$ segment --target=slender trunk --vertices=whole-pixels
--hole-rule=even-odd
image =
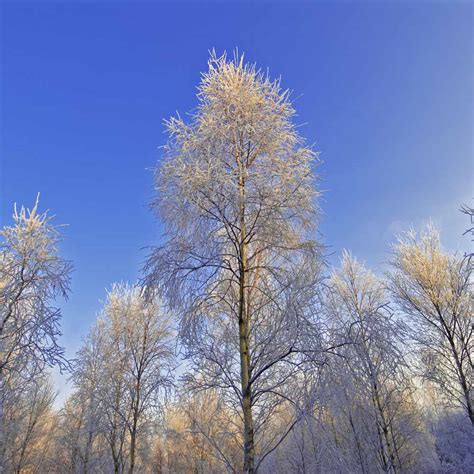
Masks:
[[[466,410],[472,425],[474,425],[474,408],[472,405],[471,393],[467,383],[466,375],[463,366],[462,361],[455,342],[456,337],[455,333],[455,329],[451,329],[450,325],[446,322],[442,311],[438,304],[433,303],[436,309],[437,314],[442,327],[441,335],[448,340],[455,364],[455,370],[458,376],[458,380],[461,387],[462,393],[466,403]],[[453,314],[452,317],[456,323],[458,315]],[[468,360],[471,362],[469,350],[467,350],[469,356]],[[471,367],[472,369],[472,362]]]
[[[112,456],[114,467],[114,473],[117,474],[120,472],[120,465],[119,456],[117,452],[116,451],[115,442],[116,444],[115,438],[115,434],[114,434],[111,442],[111,446]]]
[[[134,414],[133,424],[132,426],[130,442],[130,461],[129,474],[133,474],[134,470],[135,463],[136,441],[137,420],[137,416]]]
[[[75,433],[75,437],[71,455],[72,465],[72,472],[78,472],[79,470],[80,453],[79,452],[79,440],[82,428],[82,422],[84,415],[84,407],[81,403],[80,414],[78,418],[78,422]]]
[[[366,471],[365,468],[364,458],[362,454],[362,450],[358,435],[354,424],[351,412],[349,410],[349,420],[350,424],[354,437],[357,449],[357,452],[362,472],[362,474],[365,474]]]
[[[385,446],[383,450],[386,467],[386,472],[397,472],[397,469],[392,446],[389,434],[388,424],[386,420],[384,411],[381,402],[377,383],[373,381],[373,388],[374,392],[373,397],[373,401],[375,402],[375,406],[378,412],[381,422],[383,437],[382,445]]]
[[[116,389],[115,398],[115,408],[112,417],[112,433],[110,443],[113,461],[114,463],[114,473],[117,474],[120,472],[121,458],[122,455],[123,437],[120,433],[120,425],[119,421],[118,414],[120,403],[120,390]],[[117,437],[120,443],[117,450]]]
[[[119,474],[120,470],[120,466],[118,458],[114,457],[113,461],[114,463],[114,474]]]
[[[254,436],[251,397],[251,388],[249,383],[250,375],[250,369],[248,348],[247,325],[243,322],[239,322],[240,350],[241,372],[242,400],[242,404],[244,423],[244,473],[249,474],[254,474]]]
[[[250,381],[249,325],[249,313],[246,298],[247,276],[248,267],[247,244],[247,238],[245,218],[245,181],[243,168],[243,164],[239,161],[239,169],[240,173],[239,180],[240,202],[240,269],[239,308],[239,341],[241,372],[242,405],[244,424],[244,474],[254,474],[254,458],[255,454],[254,441],[254,433],[252,409],[252,397]]]
[[[90,452],[92,444],[92,431],[89,431],[86,445],[84,461],[83,468],[83,474],[87,474],[89,472],[88,469],[89,460],[90,456]]]
[[[4,472],[6,468],[4,459],[6,440],[5,426],[4,413],[4,400],[6,393],[4,376],[2,367],[0,365],[0,474]]]
[[[36,423],[33,421],[32,423],[31,417],[32,416],[30,413],[30,418],[28,424],[27,432],[26,433],[24,439],[22,443],[20,454],[17,467],[16,469],[16,473],[18,474],[22,472],[23,463],[25,456],[26,451],[30,440],[30,437]]]
[[[136,449],[136,439],[138,422],[140,406],[140,393],[141,389],[140,384],[140,376],[139,374],[136,386],[136,400],[135,405],[133,411],[133,415],[132,428],[130,432],[130,461],[129,474],[133,474],[134,470],[135,463]]]
[[[380,457],[382,462],[382,466],[383,472],[389,472],[388,465],[387,456],[385,450],[385,448],[382,437],[382,434],[380,430],[380,426],[378,422],[378,420],[376,420],[376,424],[378,437],[379,445]]]
[[[474,425],[474,409],[472,405],[471,394],[469,389],[465,372],[454,341],[454,337],[449,333],[447,335],[455,362],[459,381],[466,405],[466,409],[467,413],[472,425]]]
[[[396,439],[396,435],[394,432],[393,425],[394,424],[390,423],[390,434],[395,455],[398,464],[398,468],[401,473],[403,470],[402,461],[400,457],[400,448],[399,444]]]
[[[302,429],[301,434],[301,442],[300,451],[302,467],[302,474],[306,474],[305,454],[305,441],[304,432]]]
[[[90,458],[90,452],[92,447],[93,435],[93,426],[92,428],[93,421],[92,419],[93,415],[92,413],[94,409],[95,405],[95,401],[94,397],[91,397],[89,407],[88,419],[87,428],[87,440],[85,450],[83,469],[83,474],[87,474],[89,471],[88,467]],[[94,422],[95,425],[95,419]]]

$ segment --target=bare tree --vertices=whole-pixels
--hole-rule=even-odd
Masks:
[[[211,53],[208,72],[203,75],[198,94],[199,104],[188,125],[179,116],[166,122],[170,139],[164,158],[155,175],[158,198],[153,204],[166,228],[167,242],[153,251],[146,266],[147,284],[161,289],[181,316],[180,333],[190,359],[194,361],[203,387],[219,387],[226,391],[230,403],[240,411],[243,420],[244,472],[255,472],[255,436],[264,431],[266,419],[282,394],[280,388],[289,374],[301,327],[299,314],[309,307],[315,282],[319,275],[319,248],[311,235],[317,215],[314,199],[317,195],[312,168],[316,155],[304,143],[292,122],[294,113],[287,91],[281,90],[279,81],[273,81],[253,65],[244,64],[242,56],[230,61]],[[280,442],[276,440],[273,444],[261,449],[257,456],[261,459]]]
[[[426,379],[436,384],[450,404],[462,406],[474,425],[473,389],[474,307],[473,283],[472,279],[473,267],[472,259],[445,253],[441,248],[438,232],[430,226],[418,237],[413,230],[401,237],[394,247],[394,255],[391,263],[392,267],[389,279],[392,292],[400,307],[410,318],[411,335],[419,347],[424,370],[423,375]]]

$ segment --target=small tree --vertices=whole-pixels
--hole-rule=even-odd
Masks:
[[[292,120],[294,113],[287,91],[281,90],[279,81],[273,81],[253,65],[244,64],[242,56],[230,61],[211,53],[209,71],[203,75],[198,93],[199,105],[189,125],[179,117],[166,122],[170,139],[164,158],[155,175],[158,196],[153,205],[164,222],[168,239],[164,245],[154,249],[146,266],[147,284],[163,291],[180,316],[180,335],[199,376],[194,379],[203,388],[219,388],[225,391],[228,402],[241,412],[243,421],[244,471],[252,473],[265,455],[280,442],[276,439],[257,453],[259,461],[255,462],[255,440],[264,430],[266,420],[283,399],[282,387],[294,371],[298,341],[304,325],[303,320],[310,312],[315,284],[319,276],[319,249],[312,236],[317,215],[313,169],[315,155],[298,134]]]
[[[129,474],[134,472],[136,457],[137,437],[146,420],[147,413],[159,407],[159,395],[172,386],[174,362],[174,355],[171,324],[169,316],[158,299],[146,300],[142,291],[138,288],[125,285],[114,285],[109,293],[104,315],[109,341],[116,350],[115,356],[120,359],[125,357],[126,366],[120,361],[115,366],[119,371],[112,371],[106,379],[115,380],[123,376],[129,413],[125,417],[130,437],[130,457]],[[104,390],[108,392],[105,385]]]
[[[113,367],[113,362],[105,358],[106,351],[107,337],[102,320],[98,320],[89,332],[83,342],[73,363],[72,379],[75,390],[69,398],[63,413],[63,418],[71,436],[72,453],[71,458],[71,463],[74,470],[86,473],[95,469],[105,461],[100,437],[105,430],[104,419],[107,414],[107,410],[102,402],[104,385],[107,385],[107,391],[113,390],[110,381],[105,375],[108,371],[109,361]]]
[[[51,304],[57,296],[67,297],[69,290],[70,275],[72,268],[71,263],[62,259],[58,253],[57,244],[61,240],[56,227],[51,224],[51,219],[46,213],[38,214],[38,199],[31,211],[22,207],[18,213],[16,208],[13,215],[14,225],[5,227],[0,232],[3,239],[0,250],[0,372],[9,371],[14,364],[22,361],[39,365],[64,364],[63,349],[58,345],[60,310]]]
[[[382,472],[405,472],[414,467],[419,456],[416,439],[421,437],[418,427],[419,422],[412,395],[414,391],[410,380],[404,355],[402,351],[404,327],[389,308],[389,302],[384,283],[346,251],[341,259],[341,267],[335,270],[330,279],[331,290],[327,303],[327,311],[342,331],[341,337],[352,342],[340,350],[340,357],[333,360],[330,370],[336,393],[332,396],[334,417],[341,421],[342,437],[354,438],[350,455],[357,454],[353,461],[359,463],[362,472],[366,472],[371,464],[377,463]]]
[[[109,292],[103,309],[78,354],[74,367],[73,378],[76,390],[72,399],[79,406],[79,437],[77,443],[79,458],[84,470],[89,471],[109,457],[102,454],[104,444],[111,454],[114,472],[123,472],[127,463],[129,472],[134,473],[137,460],[137,445],[145,444],[148,416],[155,414],[160,406],[160,395],[172,385],[172,370],[174,366],[174,349],[169,315],[164,310],[158,299],[146,300],[141,289],[123,284],[115,284]]]
[[[51,224],[51,219],[46,213],[38,214],[38,199],[31,211],[22,207],[19,212],[16,207],[13,215],[14,225],[4,227],[0,232],[2,240],[0,247],[0,390],[2,394],[0,402],[0,450],[2,450],[4,421],[3,416],[3,403],[9,392],[5,381],[13,372],[20,373],[24,379],[38,375],[47,365],[51,366],[56,364],[65,367],[64,349],[58,345],[60,310],[52,305],[57,296],[68,297],[70,276],[72,265],[60,257],[57,248],[60,237],[56,227]]]
[[[46,464],[51,446],[50,442],[55,426],[55,419],[53,409],[53,403],[56,395],[50,381],[47,376],[41,374],[34,379],[30,379],[26,382],[20,381],[21,389],[16,391],[14,399],[4,406],[4,411],[7,424],[5,432],[3,456],[5,471],[14,473],[31,472],[40,472],[47,468]],[[10,376],[9,385],[15,385],[18,381],[19,375]]]
[[[394,248],[394,255],[391,262],[392,270],[388,275],[392,292],[401,309],[410,317],[411,336],[419,347],[423,368],[423,376],[437,386],[449,404],[462,406],[474,426],[473,386],[474,308],[473,283],[472,279],[473,265],[472,259],[445,253],[441,248],[438,232],[430,226],[418,237],[413,230],[400,238]]]

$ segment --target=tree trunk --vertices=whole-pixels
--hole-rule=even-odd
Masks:
[[[357,452],[359,460],[362,473],[363,474],[366,472],[365,467],[364,457],[362,453],[362,449],[360,441],[359,442],[359,437],[356,430],[351,412],[350,410],[349,412],[349,418],[350,424],[354,437],[357,449]],[[349,403],[347,399],[346,397],[346,402]]]
[[[135,416],[134,417],[133,424],[131,432],[130,445],[130,461],[129,474],[133,474],[134,470],[135,462],[136,440],[136,436],[137,420]]]
[[[136,390],[136,395],[135,405],[133,411],[133,417],[132,428],[130,431],[130,461],[129,474],[133,474],[134,471],[136,451],[136,440],[138,421],[140,409],[140,400],[141,386],[140,382],[141,376],[139,372],[135,390]]]
[[[89,467],[90,453],[92,446],[93,437],[92,416],[92,412],[95,402],[94,398],[91,397],[88,416],[87,431],[87,440],[85,450],[83,469],[83,474],[87,474],[89,471]]]
[[[247,326],[244,321],[239,321],[240,352],[241,370],[242,404],[244,423],[244,473],[249,474],[254,474],[254,438],[253,421],[251,399],[251,388],[249,383],[250,375],[250,368],[248,346]]]
[[[454,341],[454,337],[451,333],[447,331],[447,335],[451,348],[452,353],[455,361],[459,381],[466,404],[466,409],[467,413],[472,425],[474,425],[474,410],[472,404],[470,391],[468,386],[465,372],[459,355]]]
[[[250,378],[249,327],[249,313],[246,299],[248,262],[247,261],[247,238],[245,218],[245,182],[243,165],[238,159],[239,171],[240,213],[240,272],[239,305],[239,341],[241,372],[242,405],[244,424],[244,474],[254,474],[254,458],[255,454],[254,443],[254,434],[252,408],[252,398]]]
[[[377,382],[373,380],[373,399],[375,407],[378,412],[379,417],[383,435],[382,443],[382,451],[384,463],[384,469],[389,473],[394,473],[398,472],[389,435],[388,423],[387,423],[383,407],[382,406],[379,393]],[[373,377],[372,373],[371,375],[372,379]]]
[[[5,395],[6,393],[4,383],[5,383],[4,379],[3,370],[2,366],[0,364],[0,474],[4,472],[6,468],[5,463],[5,447],[6,435],[5,431],[4,408]]]
[[[115,434],[111,443],[112,456],[114,467],[114,474],[119,474],[120,470],[120,463],[119,456],[116,451],[115,446]]]

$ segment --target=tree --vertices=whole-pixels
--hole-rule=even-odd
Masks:
[[[333,397],[342,407],[334,407],[334,416],[340,419],[345,417],[344,436],[353,436],[352,452],[358,453],[354,463],[359,464],[362,472],[367,472],[371,464],[376,463],[382,472],[405,472],[415,466],[418,456],[416,439],[421,437],[418,428],[419,422],[413,399],[414,388],[410,382],[406,361],[401,348],[404,342],[404,327],[390,309],[384,283],[349,254],[344,252],[341,262],[341,267],[333,272],[330,280],[331,290],[327,304],[327,310],[330,316],[348,336],[351,343],[340,350],[340,359],[333,362],[339,367],[333,367],[331,375],[335,375],[334,384],[344,397],[342,402],[337,395]]]
[[[15,206],[13,217],[14,225],[4,227],[0,232],[2,240],[0,251],[0,390],[1,394],[0,415],[0,451],[4,442],[4,427],[3,404],[9,391],[5,380],[13,374],[21,374],[24,379],[35,377],[44,370],[45,366],[58,364],[63,367],[67,366],[63,349],[58,345],[60,310],[52,305],[57,296],[68,297],[71,268],[71,263],[61,258],[57,248],[60,237],[56,227],[51,224],[51,219],[46,213],[38,214],[38,199],[31,211],[22,207],[19,212]]]
[[[14,473],[43,471],[47,469],[48,455],[50,455],[50,441],[55,428],[55,418],[53,410],[53,404],[55,396],[51,383],[46,375],[40,374],[34,379],[20,380],[21,375],[10,375],[8,382],[9,390],[16,389],[13,397],[7,397],[7,402],[4,406],[4,414],[6,422],[6,428],[4,434],[4,445],[1,454],[4,464],[5,471]]]
[[[113,380],[123,376],[127,397],[129,414],[125,417],[130,436],[130,457],[129,474],[134,472],[137,442],[137,435],[145,420],[145,415],[159,406],[159,395],[172,386],[172,371],[174,367],[174,354],[172,338],[172,332],[169,316],[158,299],[146,300],[142,290],[136,287],[130,287],[126,285],[114,285],[109,293],[104,316],[106,320],[109,340],[116,349],[115,355],[125,357],[127,364],[123,367],[123,362],[119,361],[118,367],[121,371],[110,374],[109,379]]]
[[[160,407],[160,396],[172,386],[172,370],[174,366],[174,351],[170,318],[158,299],[146,300],[141,289],[123,284],[115,284],[109,292],[103,309],[80,350],[74,365],[73,378],[76,389],[71,400],[78,407],[69,414],[71,418],[77,417],[78,434],[76,453],[73,457],[78,459],[71,464],[81,466],[84,472],[95,470],[109,459],[113,462],[114,472],[124,472],[126,465],[129,472],[133,473],[137,463],[137,448],[140,442],[146,444],[148,422]],[[110,457],[103,454],[103,446],[108,446]]]
[[[57,245],[60,240],[57,228],[51,224],[51,219],[46,213],[38,214],[38,199],[31,211],[22,207],[18,213],[16,208],[13,215],[14,225],[5,227],[0,232],[3,239],[0,252],[0,374],[13,369],[11,368],[20,361],[41,365],[64,364],[63,349],[58,345],[60,310],[50,305],[57,296],[68,297],[71,268],[71,263],[62,259],[58,254]]]
[[[71,437],[71,465],[74,471],[79,471],[85,474],[97,468],[102,464],[104,456],[101,437],[105,410],[102,400],[105,385],[109,391],[110,380],[105,376],[108,362],[105,356],[106,335],[103,322],[99,319],[89,332],[78,352],[73,364],[72,379],[75,390],[69,398],[63,417],[67,426],[68,433]]]
[[[474,426],[473,388],[474,306],[473,283],[472,279],[473,267],[472,259],[446,253],[441,249],[439,233],[430,225],[419,238],[413,230],[400,238],[394,248],[394,255],[391,262],[392,270],[388,275],[392,292],[401,309],[410,317],[411,336],[420,349],[424,378],[436,384],[451,406],[462,406]]]
[[[194,393],[187,390],[184,386],[179,397],[174,403],[167,406],[162,434],[159,447],[161,454],[161,468],[173,473],[185,473],[190,472],[203,474],[227,472],[238,472],[242,470],[242,464],[240,458],[242,438],[235,415],[219,397],[217,392],[209,390],[204,392]]]
[[[229,61],[225,54],[219,58],[212,52],[208,72],[203,74],[198,93],[199,105],[189,125],[178,116],[166,122],[170,139],[162,162],[155,172],[157,198],[153,203],[166,228],[167,241],[160,247],[154,249],[146,265],[147,284],[162,291],[180,316],[180,334],[189,358],[194,361],[202,387],[222,388],[233,405],[242,412],[244,445],[244,471],[252,474],[258,466],[255,461],[255,438],[263,429],[272,408],[282,399],[281,386],[290,375],[303,322],[314,295],[314,286],[319,277],[319,247],[311,235],[317,215],[315,179],[312,169],[316,157],[297,132],[292,120],[294,113],[287,91],[281,90],[279,81],[273,81],[253,65],[244,64],[242,56]],[[274,444],[258,454],[261,459],[274,448]],[[262,418],[255,424],[254,415]]]

